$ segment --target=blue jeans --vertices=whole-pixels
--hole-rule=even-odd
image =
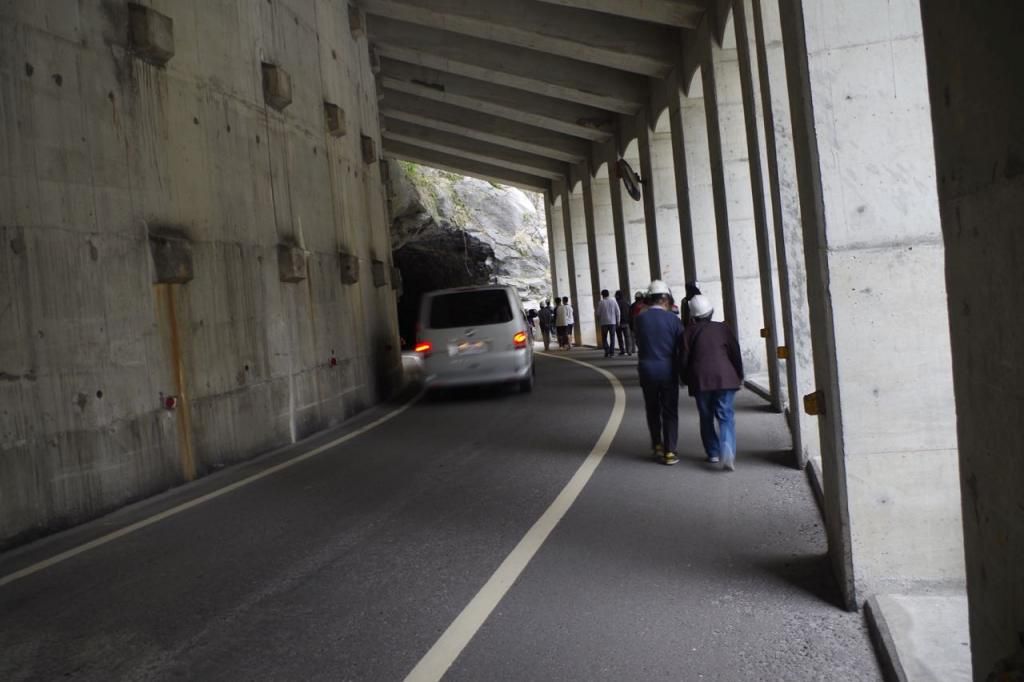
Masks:
[[[695,398],[700,419],[700,429],[703,446],[708,457],[719,457],[728,462],[735,460],[736,444],[734,409],[735,390],[696,391]],[[716,419],[719,427],[716,432]]]

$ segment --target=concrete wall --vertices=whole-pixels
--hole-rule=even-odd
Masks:
[[[153,66],[129,52],[127,3],[5,3],[0,10],[0,248],[0,546],[81,520],[337,423],[378,399],[389,388],[398,361],[393,289],[374,285],[371,260],[389,261],[390,248],[379,165],[362,159],[361,133],[379,145],[376,100],[364,39],[353,39],[345,6],[329,0],[280,0],[246,3],[183,0],[149,3],[174,21],[174,55],[164,67]],[[156,284],[151,235],[183,237],[192,245],[194,278],[185,284]],[[290,73],[293,101],[280,113],[265,105],[260,62],[278,64]],[[308,251],[308,278],[295,284],[279,281],[278,245],[284,241]],[[323,100],[338,104],[346,113],[348,134],[331,138],[325,131]],[[358,284],[342,284],[338,249],[354,254],[361,266]],[[163,409],[162,396],[178,395],[177,410]]]
[[[668,112],[663,112],[650,136],[653,171],[653,185],[656,202],[658,239],[662,279],[669,285],[678,301],[684,296],[684,286],[683,259],[673,157],[673,149]]]
[[[1021,218],[1024,208],[1024,91],[1021,87],[1019,29],[1024,23],[1024,5],[1007,0],[982,3],[921,3],[938,174],[938,188],[946,256],[945,269],[953,353],[953,372],[956,401],[974,679],[983,679],[997,668],[997,661],[1021,652],[1024,629],[1024,464],[1024,397],[1024,347],[1021,343],[1024,243],[1021,238]]]
[[[840,0],[782,0],[794,136],[801,141],[797,156],[815,359],[816,385],[823,393],[825,413],[819,422],[827,488],[826,509],[832,553],[850,606],[873,593],[963,581],[963,544],[960,521],[955,423],[941,237],[919,8],[916,0],[851,4]]]
[[[609,177],[604,165],[592,182],[597,257],[599,268],[598,284],[601,289],[608,289],[611,293],[620,288],[612,211],[611,194],[609,188]]]

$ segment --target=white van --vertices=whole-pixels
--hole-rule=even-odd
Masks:
[[[433,388],[504,383],[517,383],[522,392],[532,391],[534,379],[534,355],[533,344],[517,292],[512,287],[496,285],[439,290],[424,295],[421,303],[415,351],[423,360],[426,387]]]

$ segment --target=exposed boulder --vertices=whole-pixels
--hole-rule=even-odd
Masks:
[[[388,161],[391,188],[390,205],[393,258],[402,273],[404,292],[399,304],[399,315],[403,336],[410,340],[420,297],[426,291],[446,287],[493,283],[509,284],[517,289],[524,302],[536,302],[549,294],[549,267],[543,197],[517,189],[406,162]]]

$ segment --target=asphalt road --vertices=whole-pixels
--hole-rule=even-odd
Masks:
[[[558,495],[589,454],[612,413],[613,395],[608,379],[588,368],[557,359],[540,358],[535,393],[473,391],[418,403],[394,418],[320,454],[0,587],[0,680],[44,679],[401,680],[411,671]],[[634,363],[575,350],[571,355],[612,371],[626,388],[626,415],[607,455],[568,512],[447,673],[450,680],[744,680],[881,679],[861,616],[842,611],[829,573],[823,529],[804,474],[787,466],[784,421],[747,392],[738,399],[739,470],[729,474],[702,464],[693,401],[682,397],[681,464],[667,468],[650,460]],[[222,473],[0,557],[0,578],[284,462],[340,435],[336,433]],[[377,408],[346,426],[351,431],[396,408]]]

